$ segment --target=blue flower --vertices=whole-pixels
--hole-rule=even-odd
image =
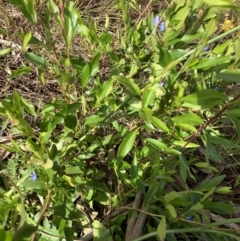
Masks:
[[[208,45],[204,47],[203,51],[209,51],[210,49],[209,45]]]
[[[158,15],[154,17],[153,22],[154,26],[158,26],[158,25],[160,21],[160,17]]]
[[[189,216],[188,215],[187,220],[192,221],[194,220],[194,217],[193,216]]]
[[[165,22],[161,22],[160,27],[160,31],[163,32],[166,30],[166,26]]]
[[[37,179],[37,175],[33,170],[31,173],[31,180],[34,181]]]

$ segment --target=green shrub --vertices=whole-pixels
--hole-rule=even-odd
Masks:
[[[228,8],[239,11],[239,6],[227,0],[211,1],[203,0],[195,1],[187,0],[175,1],[160,13],[134,18],[134,13],[142,11],[139,2],[121,0],[110,2],[110,8],[117,15],[116,20],[107,15],[103,22],[85,15],[73,1],[59,1],[7,0],[18,7],[28,22],[29,29],[24,33],[17,33],[21,41],[22,66],[11,71],[8,81],[12,82],[33,72],[45,90],[49,88],[50,81],[54,80],[56,94],[39,104],[23,96],[17,88],[0,102],[0,114],[2,118],[2,128],[8,135],[0,149],[6,153],[1,156],[1,194],[0,219],[2,224],[0,235],[5,240],[74,240],[88,233],[93,240],[169,240],[196,240],[201,237],[210,240],[240,240],[238,230],[221,226],[240,222],[239,218],[229,218],[235,209],[227,195],[232,194],[232,188],[236,189],[239,183],[237,176],[233,187],[226,182],[228,173],[222,169],[236,167],[240,146],[239,91],[226,91],[233,82],[235,89],[239,90],[239,53],[240,39],[238,33],[240,26],[220,29],[224,14]],[[1,56],[6,57],[15,47],[9,46],[0,51]],[[35,37],[35,28],[42,32],[42,38]],[[113,215],[115,210],[119,211],[118,215]]]

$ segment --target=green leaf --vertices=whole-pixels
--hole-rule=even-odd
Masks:
[[[187,178],[187,174],[189,167],[188,169],[188,164],[186,160],[185,156],[181,155],[180,158],[180,172],[181,176],[185,183],[186,183]]]
[[[26,49],[26,48],[28,44],[32,37],[32,34],[30,30],[29,32],[25,34],[23,41],[23,50],[25,53]]]
[[[226,96],[216,90],[210,89],[203,89],[205,90],[200,90],[200,91],[194,94],[192,94],[182,98],[183,103],[184,102],[182,105],[183,107],[187,107],[199,110],[200,109],[205,109],[212,108],[218,105],[221,105],[227,98]]]
[[[226,203],[222,202],[214,202],[207,200],[203,202],[204,208],[205,209],[207,209],[213,212],[220,214],[228,214],[232,212],[234,212],[234,208],[230,205]]]
[[[0,236],[2,240],[3,241],[12,241],[12,233],[10,233],[10,232],[5,230],[5,228],[1,227],[0,228]]]
[[[218,169],[214,167],[210,166],[209,162],[198,162],[194,164],[196,166],[202,168],[204,168],[210,171],[214,172],[218,172]]]
[[[21,102],[21,98],[18,92],[14,89],[13,94],[13,107],[16,114],[17,112],[17,118],[21,119],[22,117],[23,119],[23,107]]]
[[[28,241],[32,234],[37,231],[37,228],[34,226],[32,226],[28,224],[25,222],[14,234],[12,241]]]
[[[64,120],[66,127],[68,127],[70,129],[75,130],[77,125],[77,120],[75,116],[73,115],[67,115]]]
[[[136,153],[135,151],[133,158],[133,160],[131,164],[130,175],[130,179],[133,180],[137,178],[138,176],[138,163]]]
[[[74,232],[72,232],[72,226],[70,227],[66,227],[65,225],[64,230],[64,232],[66,241],[74,241]]]
[[[184,146],[186,148],[198,148],[199,146],[199,144],[192,143],[190,142],[191,143],[184,141],[174,141],[173,144],[177,146],[183,147]]]
[[[73,83],[75,79],[75,77],[68,73],[61,73],[61,80],[64,85],[68,86],[72,84],[73,84]]]
[[[1,57],[11,52],[12,48],[7,48],[0,50],[0,57]]]
[[[145,108],[146,108],[151,104],[155,97],[154,91],[150,88],[145,88],[142,95],[142,107]]]
[[[108,194],[110,192],[109,189],[106,184],[99,181],[91,180],[92,181],[88,181],[87,184],[88,186],[94,188],[96,190],[103,191],[101,192],[106,193]]]
[[[175,208],[173,208],[175,207],[170,204],[169,204],[165,206],[167,207],[166,208],[169,212],[173,219],[174,217],[174,220],[177,216],[177,213]]]
[[[79,219],[83,217],[82,213],[76,209],[76,207],[74,205],[70,204],[65,204],[67,205],[62,204],[62,205],[55,206],[51,208],[54,212],[54,214],[60,217],[65,220],[74,220]]]
[[[181,115],[180,115],[172,118],[173,121],[177,124],[186,124],[190,125],[195,126],[203,124],[203,122],[202,118],[197,115],[193,113],[186,113]]]
[[[238,134],[239,139],[240,137],[240,119],[237,117],[233,115],[228,115],[230,119],[234,125],[234,127],[235,127]]]
[[[98,100],[100,101],[104,98],[106,97],[112,92],[113,88],[113,80],[111,79],[106,81],[105,81],[101,87],[99,92],[97,94]]]
[[[232,192],[231,188],[232,190],[232,187],[223,186],[225,187],[221,187],[215,190],[214,192],[219,194],[223,194],[222,195],[231,193]]]
[[[161,241],[164,241],[166,236],[166,217],[164,216],[162,216],[161,220],[158,226],[157,231],[158,236]]]
[[[168,147],[167,145],[160,141],[155,139],[150,138],[146,138],[147,141],[151,144],[157,149],[161,151],[163,151],[169,154],[178,155],[179,155],[181,154],[182,153],[174,149]]]
[[[26,52],[25,55],[26,59],[35,64],[40,65],[48,65],[48,63],[46,59],[41,56],[36,54],[32,52]]]
[[[148,124],[150,123],[152,116],[152,110],[148,108],[142,108],[139,112],[139,116]]]
[[[117,154],[117,158],[123,159],[129,152],[132,148],[134,144],[139,128],[137,128],[133,130],[129,133],[128,133],[121,143],[118,150]]]
[[[28,74],[32,72],[32,68],[27,66],[22,66],[24,67],[17,68],[16,70],[12,70],[11,79],[24,75]]]
[[[167,127],[165,123],[156,117],[154,116],[152,116],[152,124],[158,129],[168,133],[170,132],[169,128]]]
[[[231,58],[231,56],[222,56],[218,57],[204,58],[199,62],[197,62],[199,63],[191,67],[191,69],[200,69],[207,70],[214,66],[220,65],[221,64],[230,62]]]
[[[154,199],[155,195],[159,190],[159,185],[160,187],[159,183],[154,183],[156,184],[151,185],[148,190],[145,196],[144,201],[144,205],[147,206],[149,205],[147,204],[152,204],[152,202]],[[140,180],[142,179],[138,179],[138,181]]]
[[[112,241],[111,234],[110,236],[110,231],[104,227],[104,225],[100,222],[96,220],[95,219],[93,223],[94,231],[94,236],[93,241]]]
[[[222,54],[228,46],[232,43],[232,39],[230,39],[225,42],[216,46],[212,51],[213,53],[218,54]]]
[[[87,117],[84,123],[86,125],[94,127],[95,126],[99,124],[97,123],[100,123],[103,119],[104,118],[97,115],[91,115],[93,116],[89,116],[88,119]]]
[[[219,0],[215,1],[209,0],[203,0],[203,2],[209,6],[215,6],[226,7],[239,8],[238,5],[234,4],[231,0]]]
[[[46,186],[44,182],[39,180],[34,181],[30,180],[26,180],[22,182],[21,185],[22,186],[28,189],[33,190],[46,190],[47,187]]]
[[[222,176],[218,176],[213,178],[209,180],[207,180],[202,183],[195,188],[196,191],[207,191],[212,188],[218,186],[224,179],[226,175],[220,175]]]
[[[98,53],[91,61],[89,64],[91,71],[91,77],[94,77],[97,73],[99,69],[99,65],[100,53]]]
[[[221,145],[225,147],[227,149],[239,148],[240,146],[231,141],[224,138],[223,138],[216,136],[209,136],[211,142],[215,144]]]
[[[25,98],[21,97],[20,96],[21,100],[21,103],[25,108],[28,113],[34,116],[37,116],[37,113],[35,112],[35,108],[33,104],[27,101]]]
[[[82,88],[84,88],[86,86],[90,79],[91,73],[90,65],[88,64],[86,64],[83,69],[82,71],[81,84]]]
[[[240,83],[240,70],[238,69],[234,69],[232,70],[226,70],[217,74],[217,78],[224,80],[222,81],[231,82],[235,82]]]
[[[64,9],[64,28],[67,35],[67,44],[70,45],[76,33],[78,22],[78,13],[76,9],[74,7],[74,2],[72,1],[67,1],[67,3]]]
[[[129,90],[132,94],[136,95],[140,95],[140,91],[141,92],[139,88],[135,83],[133,80],[134,79],[127,79],[126,77],[122,76],[114,76],[112,77],[118,81]]]
[[[64,171],[64,173],[67,175],[71,175],[69,176],[74,175],[80,175],[84,174],[83,167],[81,170],[81,167],[77,166],[73,166],[66,168]]]

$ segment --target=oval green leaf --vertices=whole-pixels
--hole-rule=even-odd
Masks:
[[[48,65],[48,63],[44,57],[43,59],[43,57],[32,52],[26,52],[25,55],[26,59],[35,64],[40,65]]]
[[[166,236],[166,217],[164,216],[162,216],[162,218],[158,226],[157,231],[158,236],[161,241],[164,241]]]
[[[135,129],[129,133],[127,135],[123,140],[121,143],[117,153],[117,158],[123,159],[129,152],[132,148],[134,144],[139,128],[137,128]]]

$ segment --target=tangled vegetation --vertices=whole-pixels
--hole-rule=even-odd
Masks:
[[[0,68],[0,122],[1,126],[0,149],[0,241],[50,241],[54,240],[71,241],[93,241],[188,240],[228,241],[240,240],[240,210],[239,206],[240,168],[240,86],[240,51],[239,1],[225,0],[175,0],[171,1],[137,0],[70,1],[56,0],[2,0],[0,7]]]

